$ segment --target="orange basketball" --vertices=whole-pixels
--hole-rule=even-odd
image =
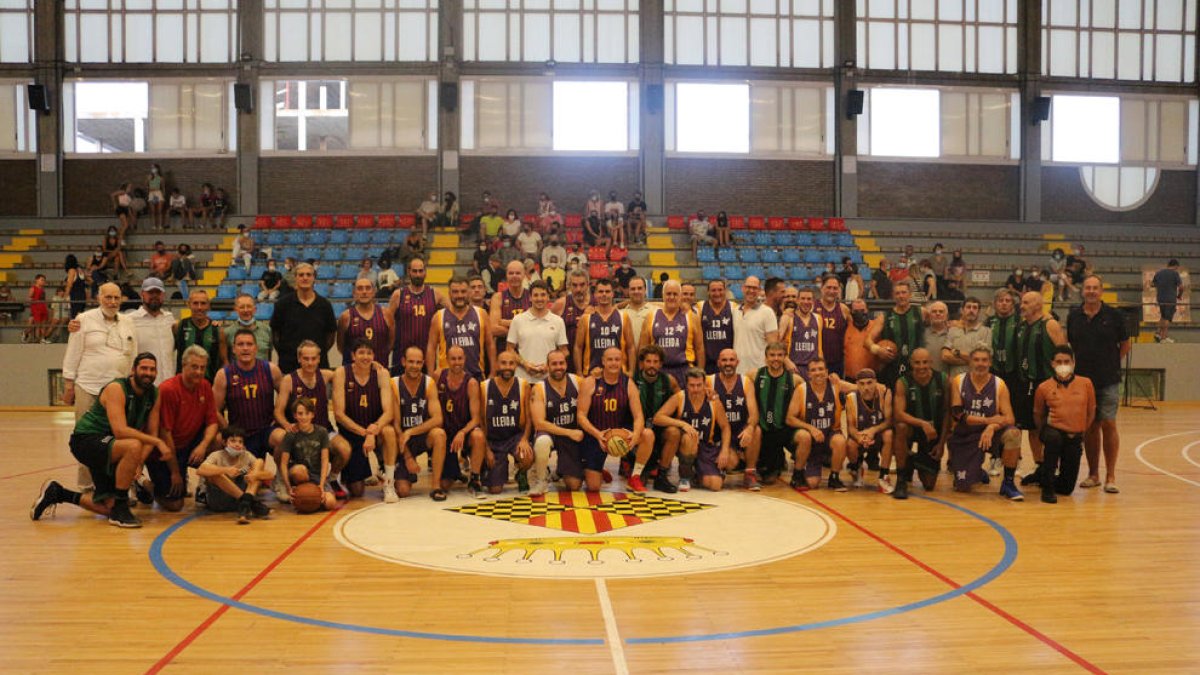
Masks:
[[[880,347],[880,351],[877,357],[884,363],[890,363],[898,356],[899,352],[897,344],[891,340],[884,339],[875,343]]]
[[[293,491],[293,506],[298,514],[307,514],[315,512],[320,509],[323,502],[323,491],[314,483],[309,482],[294,486]]]

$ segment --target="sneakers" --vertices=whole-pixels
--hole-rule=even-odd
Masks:
[[[897,487],[888,476],[881,476],[877,482],[877,487],[879,492],[885,494],[893,494]]]
[[[336,499],[341,500],[347,500],[347,492],[337,479],[330,479],[329,484],[329,488],[334,494]]]
[[[855,470],[851,487],[857,488],[861,488],[865,487],[864,473],[865,469],[861,466]]]
[[[808,489],[804,469],[797,469],[792,472],[792,476],[790,482],[790,487],[798,491],[807,491]]]
[[[529,482],[529,496],[534,497],[539,497],[545,495],[549,486],[549,482],[545,476],[539,477],[535,476],[533,480]]]
[[[747,490],[757,492],[761,490],[761,485],[756,473],[752,471],[747,471],[744,475],[744,486]]]
[[[1016,502],[1024,501],[1024,496],[1011,480],[1006,480],[1001,485],[999,494],[1009,500]]]
[[[670,482],[666,475],[666,472],[660,469],[657,476],[653,479],[653,486],[654,490],[664,493],[673,494],[677,492],[679,488]]]
[[[479,477],[473,477],[468,480],[467,488],[472,497],[479,500],[486,499],[487,493],[486,489],[483,486]]]
[[[255,497],[250,500],[250,509],[253,516],[259,519],[266,519],[270,517],[274,510],[268,507]]]
[[[132,514],[126,501],[116,501],[111,509],[108,521],[112,525],[124,528],[138,528],[142,527],[142,521]]]
[[[206,484],[202,481],[197,487],[194,496],[194,501],[197,508],[207,508],[207,493]]]
[[[139,479],[134,481],[133,487],[137,501],[144,505],[150,505],[153,503],[154,499],[152,492],[148,489],[143,481]]]
[[[839,473],[831,473],[828,479],[828,488],[836,492],[846,492],[847,488],[842,481]]]
[[[989,461],[987,471],[988,475],[995,476],[1000,475],[1002,471],[1002,459],[998,456],[993,456]]]
[[[638,494],[644,494],[647,490],[640,476],[634,475],[627,478],[626,486],[629,491]]]
[[[679,492],[688,492],[691,488],[691,484],[690,479],[684,478],[680,478],[680,480],[677,488]]]
[[[612,483],[613,477],[611,473],[606,469],[602,469],[602,483],[607,484]]]
[[[36,498],[31,507],[30,515],[32,521],[38,521],[48,510],[52,516],[56,510],[56,505],[63,501],[62,496],[63,488],[59,482],[52,480],[46,480],[42,485]]]
[[[1020,484],[1022,487],[1036,485],[1040,486],[1041,484],[1040,468],[1022,477]]]
[[[1041,491],[1041,502],[1049,504],[1056,504],[1058,500],[1057,496],[1052,488],[1048,489],[1044,487]]]
[[[277,473],[271,488],[275,493],[277,500],[282,503],[291,503],[291,497],[283,484],[282,477]]]
[[[895,485],[894,490],[891,494],[894,499],[905,500],[908,498],[908,482],[904,480],[898,480]]]
[[[530,490],[530,484],[526,470],[521,470],[516,473],[515,479],[519,493],[528,493]]]
[[[1164,337],[1159,340],[1160,343],[1169,344],[1173,344],[1176,342],[1175,339],[1168,337]]]
[[[398,502],[399,498],[395,488],[394,481],[387,481],[383,483],[383,502],[389,504]]]
[[[249,500],[246,499],[245,493],[242,498],[238,500],[237,509],[238,518],[236,522],[240,525],[244,525],[249,524],[252,513],[252,508]]]

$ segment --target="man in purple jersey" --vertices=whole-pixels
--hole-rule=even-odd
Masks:
[[[435,313],[425,351],[426,371],[434,375],[448,366],[449,347],[458,346],[464,353],[465,369],[476,381],[482,379],[486,354],[488,364],[495,361],[495,344],[490,338],[488,322],[485,312],[469,303],[469,287],[466,279],[456,275],[449,281],[449,292],[450,306],[439,309]]]
[[[338,320],[336,341],[338,349],[342,356],[342,365],[348,365],[352,359],[348,351],[348,347],[361,339],[366,339],[372,343],[374,351],[381,359],[385,359],[389,348],[394,344],[394,316],[388,312],[375,301],[375,285],[370,279],[360,278],[355,283],[353,288],[354,304],[343,311]]]
[[[1023,501],[1024,497],[1014,483],[1015,472],[1020,458],[1021,434],[1016,426],[1007,386],[1001,379],[990,372],[992,361],[990,348],[978,347],[970,353],[970,372],[953,377],[948,384],[950,392],[950,408],[953,428],[947,443],[949,454],[948,468],[953,472],[955,491],[969,491],[974,484],[982,481],[986,474],[982,467],[984,452],[995,454],[996,446],[1002,446],[1004,475],[999,494],[1011,501]]]
[[[693,367],[686,372],[686,388],[672,396],[654,416],[654,425],[659,428],[676,428],[680,430],[679,457],[680,482],[678,488],[681,492],[689,490],[692,478],[698,473],[702,485],[709,490],[718,491],[723,487],[725,472],[736,464],[736,458],[730,450],[731,432],[722,402],[706,387],[706,376],[701,369]]]
[[[842,294],[841,282],[836,275],[827,274],[820,283],[821,300],[814,310],[822,322],[821,329],[821,354],[827,365],[829,373],[842,377],[844,373],[844,342],[846,330],[851,320],[850,309],[840,301]]]
[[[788,347],[789,353],[785,365],[790,372],[796,373],[807,379],[807,363],[813,359],[822,356],[822,318],[814,312],[814,293],[810,287],[797,290],[795,309],[789,312],[785,311],[780,323],[780,340]]]
[[[578,444],[584,439],[584,432],[580,429],[576,419],[580,381],[578,377],[568,372],[566,354],[555,350],[547,358],[548,378],[532,387],[530,398],[530,412],[535,433],[534,451],[535,459],[534,477],[531,483],[531,496],[543,495],[548,488],[547,472],[550,452],[554,449],[558,454],[557,470],[569,490],[578,490],[586,477],[588,491],[597,492],[602,484],[602,472],[594,469],[585,470]]]
[[[708,299],[699,304],[698,313],[703,334],[705,359],[703,365],[705,372],[710,375],[717,373],[719,368],[717,361],[723,350],[734,348],[734,310],[733,303],[727,300],[727,289],[724,280],[711,280],[708,284]]]
[[[627,374],[632,374],[632,369],[636,361],[636,341],[629,316],[614,307],[614,286],[612,281],[607,279],[597,279],[593,293],[594,307],[580,319],[573,352],[576,373],[581,377],[601,371],[603,353],[610,347],[618,347],[623,353],[623,371]]]
[[[416,346],[407,348],[405,355],[405,373],[392,379],[395,399],[394,420],[397,449],[407,468],[416,465],[415,458],[426,453],[430,455],[432,488],[430,496],[433,501],[445,501],[450,484],[461,477],[458,462],[446,463],[447,438],[440,401],[434,379],[424,373],[424,352]],[[400,498],[409,496],[417,477],[410,469],[401,471],[395,480],[395,491]]]
[[[618,348],[612,347],[604,352],[602,373],[584,379],[579,388],[579,403],[576,415],[579,426],[587,434],[581,443],[581,453],[585,471],[602,472],[610,438],[621,437],[630,448],[637,452],[632,474],[627,480],[627,488],[638,495],[647,491],[642,481],[642,474],[654,448],[655,441],[653,432],[646,426],[638,390],[632,379],[621,372],[622,354]],[[665,480],[664,472],[660,471],[660,477]]]
[[[320,368],[320,346],[306,339],[297,349],[297,359],[301,367],[281,379],[274,412],[276,427],[271,436],[271,447],[279,448],[285,435],[296,431],[296,423],[291,410],[296,398],[309,398],[315,402],[314,424],[323,427],[330,435],[331,488],[338,499],[345,499],[346,493],[336,478],[348,460],[351,450],[349,443],[337,431],[330,418],[329,411],[332,398],[334,370]]]
[[[351,495],[360,498],[364,493],[367,478],[372,476],[368,453],[383,454],[380,463],[385,468],[384,491],[385,501],[395,501],[395,464],[397,453],[395,429],[391,423],[393,414],[392,389],[387,370],[375,361],[373,347],[369,341],[361,340],[352,346],[352,365],[339,367],[335,372],[333,389],[335,418],[341,433],[351,446],[350,457],[341,475]],[[415,465],[407,468],[414,473]]]
[[[278,365],[256,358],[258,349],[254,331],[250,329],[239,329],[235,334],[234,344],[235,360],[218,371],[213,384],[214,398],[218,412],[225,411],[227,419],[222,426],[235,425],[245,430],[245,447],[258,458],[264,458],[269,448],[273,448],[270,442],[274,415],[275,394],[283,377]]]
[[[507,336],[513,317],[531,307],[531,296],[524,287],[525,275],[524,266],[518,261],[513,261],[506,268],[506,277],[507,289],[495,292],[490,299],[489,312],[490,332],[496,343],[497,356],[507,348]],[[498,364],[492,363],[493,373]]]
[[[529,417],[527,409],[527,384],[515,377],[517,365],[517,354],[512,351],[505,351],[497,356],[496,377],[485,380],[481,385],[484,427],[488,446],[487,455],[488,471],[486,481],[489,494],[500,494],[508,477],[509,459],[510,455],[516,463],[518,488],[521,493],[529,490],[526,473],[532,465],[534,456],[532,447],[528,441]]]
[[[570,272],[567,281],[569,293],[552,302],[551,311],[562,318],[567,331],[568,347],[568,360],[575,351],[579,325],[582,317],[591,310],[592,299],[589,290],[589,273],[581,268]]]
[[[664,355],[663,371],[672,376],[681,387],[685,384],[684,374],[688,366],[705,362],[704,344],[696,315],[681,303],[681,287],[678,281],[668,280],[663,286],[663,306],[651,312],[643,326],[638,345],[656,344],[663,349]]]
[[[718,358],[718,372],[708,377],[708,387],[723,405],[730,429],[732,450],[745,464],[744,487],[752,491],[760,491],[761,487],[757,472],[758,459],[761,442],[761,431],[758,424],[759,414],[755,393],[754,380],[752,376],[738,374],[739,358],[735,350],[729,348],[721,351]]]
[[[479,500],[486,496],[480,477],[485,456],[485,438],[482,428],[482,410],[480,382],[465,370],[465,353],[462,347],[451,345],[447,350],[446,358],[448,366],[436,375],[439,401],[442,408],[448,445],[448,462],[457,462],[469,472],[468,491]]]
[[[419,258],[414,258],[409,262],[407,271],[408,283],[392,293],[386,312],[393,317],[394,341],[392,347],[392,372],[398,375],[404,371],[403,355],[408,346],[416,346],[422,349],[426,347],[433,315],[438,307],[450,305],[445,296],[426,284],[426,262]]]

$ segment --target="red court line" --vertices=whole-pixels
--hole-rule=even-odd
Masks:
[[[979,604],[1068,658],[1086,670],[1099,675],[1106,672],[1075,652],[973,592],[964,594]],[[815,503],[844,521],[867,536],[906,559],[923,570],[955,589],[962,588],[957,582],[856,522],[852,519],[817,499],[807,492],[801,492],[802,496]]]
[[[75,462],[56,466],[44,468],[36,470],[0,477],[0,480],[5,480],[55,470],[76,466]]]
[[[240,600],[247,594],[339,511],[345,503],[342,503],[326,515],[295,541],[276,558],[259,572],[255,577],[231,597],[235,600]],[[230,605],[223,604],[208,617],[150,668],[146,671],[147,675],[159,673],[183,651],[218,620],[224,613],[230,609]]]

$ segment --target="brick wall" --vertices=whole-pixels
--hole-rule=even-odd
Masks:
[[[858,196],[859,216],[867,217],[916,218],[978,220],[1013,220],[1019,218],[1019,170],[1017,166],[895,162],[879,162],[859,161],[858,165]]]
[[[1042,220],[1048,222],[1094,222],[1107,223],[1194,224],[1196,217],[1196,171],[1162,171],[1156,189],[1141,206],[1129,211],[1111,211],[1097,204],[1089,195],[1083,185],[1078,168],[1056,166],[1042,168]]]
[[[437,189],[437,166],[435,157],[315,157],[268,157],[259,160],[259,211],[266,214],[309,213],[394,213],[415,211],[429,191]]]
[[[736,159],[668,158],[665,171],[666,211],[670,213],[691,213],[701,209],[714,213],[720,210],[747,215],[781,215],[832,216],[834,211],[834,162]]]
[[[598,190],[605,196],[609,190],[616,190],[620,199],[626,203],[640,186],[640,172],[638,159],[634,157],[461,157],[460,168],[461,201],[464,213],[478,209],[482,192],[488,189],[504,208],[514,208],[523,213],[536,212],[538,194],[545,190],[562,213],[581,213],[591,190]]]
[[[4,199],[0,201],[0,216],[37,216],[36,160],[0,160],[0,185],[4,186]]]
[[[177,187],[193,201],[199,193],[201,184],[207,182],[228,192],[236,213],[241,210],[238,194],[236,163],[234,158],[171,158],[161,159],[148,156],[144,158],[71,158],[63,161],[64,214],[83,216],[110,215],[112,211],[110,194],[127,181],[144,188],[151,164],[157,162],[162,167],[168,187]]]

